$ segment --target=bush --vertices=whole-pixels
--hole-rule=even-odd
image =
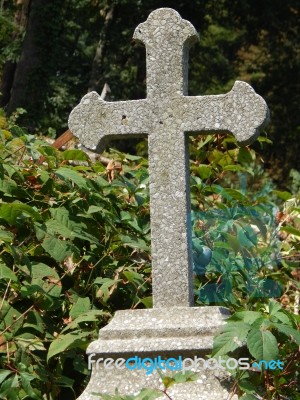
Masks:
[[[47,398],[51,399],[64,398],[68,395],[75,398],[86,387],[88,372],[85,360],[85,349],[92,340],[97,338],[99,327],[105,325],[115,310],[151,306],[149,243],[149,220],[148,193],[143,189],[147,184],[146,162],[142,158],[122,155],[123,172],[110,184],[107,179],[107,172],[104,166],[98,162],[92,164],[86,154],[79,150],[58,151],[42,140],[28,134],[16,125],[9,126],[3,115],[1,121],[1,151],[0,190],[2,200],[0,206],[0,348],[1,354],[0,387],[0,398],[13,399],[22,399],[28,396],[35,399]]]
[[[86,346],[97,337],[99,328],[105,325],[116,310],[152,307],[151,290],[150,229],[147,161],[143,157],[111,152],[108,156],[122,162],[122,172],[115,174],[113,161],[106,169],[99,161],[92,162],[82,150],[70,149],[61,152],[50,146],[43,139],[29,134],[2,114],[0,118],[1,152],[0,183],[1,200],[0,207],[0,398],[11,400],[27,398],[38,399],[76,398],[86,387],[89,373],[85,357]],[[222,332],[215,338],[214,355],[231,356],[239,352],[240,356],[249,356],[254,364],[261,357],[278,357],[284,362],[285,370],[239,373],[234,371],[235,380],[234,391],[253,399],[258,393],[265,398],[284,398],[295,395],[299,365],[299,316],[299,276],[298,259],[300,230],[298,197],[287,192],[276,191],[263,170],[254,150],[239,147],[231,137],[209,136],[191,138],[191,193],[196,303],[226,305],[234,313]],[[260,144],[268,140],[260,137]]]

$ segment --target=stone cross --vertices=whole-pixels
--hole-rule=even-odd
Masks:
[[[96,92],[92,92],[83,97],[79,105],[70,113],[69,124],[70,129],[88,149],[99,150],[102,139],[134,137],[147,135],[149,140],[150,211],[151,219],[151,239],[153,294],[154,308],[186,307],[193,305],[193,285],[190,212],[188,133],[232,132],[240,143],[247,144],[253,141],[268,119],[268,109],[266,103],[247,83],[236,81],[231,91],[223,95],[197,96],[188,96],[188,54],[190,46],[199,38],[192,24],[181,18],[177,12],[168,8],[161,8],[151,13],[146,22],[137,26],[133,37],[146,45],[147,69],[147,99],[129,101],[109,102],[103,101]]]

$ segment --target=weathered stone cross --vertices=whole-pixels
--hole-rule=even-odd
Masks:
[[[147,98],[133,101],[105,102],[96,92],[92,92],[83,97],[80,104],[72,111],[69,120],[70,129],[86,147],[96,150],[104,137],[130,137],[148,135],[149,141],[150,206],[151,214],[151,237],[153,292],[154,308],[166,308],[193,305],[193,295],[189,178],[188,133],[197,132],[232,132],[240,143],[247,144],[255,139],[259,131],[268,120],[268,109],[264,100],[246,83],[237,80],[229,93],[222,95],[200,96],[187,96],[188,80],[188,54],[190,46],[198,39],[197,32],[191,23],[182,19],[176,11],[164,7],[151,13],[146,22],[137,26],[133,37],[145,44],[147,57]]]

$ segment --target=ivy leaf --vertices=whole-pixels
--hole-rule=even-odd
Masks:
[[[242,164],[248,164],[252,163],[253,160],[252,156],[251,151],[244,147],[240,147],[239,149],[238,158],[238,162],[240,162]]]
[[[68,149],[70,150],[65,150],[62,154],[64,160],[68,160],[85,161],[90,161],[90,159],[88,155],[83,151],[78,149]]]
[[[67,238],[71,238],[72,236],[72,230],[71,230],[63,224],[59,222],[54,219],[51,219],[46,222],[46,231],[51,235],[59,234],[59,235],[64,237]]]
[[[71,330],[77,328],[80,323],[85,322],[97,322],[98,318],[96,317],[105,316],[110,316],[110,314],[101,310],[89,310],[89,311],[85,313],[80,315],[71,322],[63,329],[61,333],[63,333],[68,330]]]
[[[26,204],[16,202],[14,203],[8,203],[10,204],[5,203],[0,206],[0,218],[2,218],[6,221],[11,225],[12,225],[16,224],[19,217],[23,215],[23,216],[32,218],[34,220],[41,220],[41,217],[39,213],[35,211],[32,207]]]
[[[104,302],[106,302],[108,299],[112,290],[112,287],[118,285],[116,284],[122,280],[120,279],[100,278],[101,277],[94,279],[94,284],[101,284],[100,289],[97,293],[97,297],[101,297]]]
[[[119,235],[120,238],[123,243],[123,244],[135,249],[139,249],[147,251],[149,250],[149,247],[143,239],[138,238],[134,236],[124,235],[120,234],[122,235]]]
[[[252,325],[255,321],[262,317],[262,315],[260,312],[256,311],[240,311],[242,312],[237,312],[233,314],[230,318],[230,320],[241,320],[248,324]]]
[[[4,369],[0,370],[0,385],[11,373],[12,375],[12,371],[8,370],[2,370]]]
[[[284,200],[285,201],[286,201],[292,198],[293,197],[291,193],[286,191],[273,190],[273,192],[271,192],[279,197],[279,198]]]
[[[14,236],[11,232],[4,230],[0,229],[0,241],[11,243],[13,241],[14,237]]]
[[[59,239],[53,236],[47,235],[46,236],[41,245],[50,256],[55,260],[59,262],[63,261],[65,259],[72,254],[71,248],[69,243],[65,241]]]
[[[79,297],[77,301],[73,306],[70,311],[70,315],[72,318],[73,319],[78,317],[82,314],[90,310],[91,306],[91,303],[89,297],[84,297],[86,298]]]
[[[293,338],[298,345],[300,346],[300,332],[297,330],[286,325],[278,323],[276,323],[272,324],[276,327],[278,331],[289,337],[293,337]]]
[[[280,230],[296,236],[300,237],[300,230],[297,229],[289,225],[288,225],[281,227]]]
[[[244,391],[244,392],[248,394],[252,394],[256,392],[256,386],[248,380],[244,379],[243,379],[238,382],[238,384],[239,388]]]
[[[55,172],[57,176],[62,178],[66,180],[70,180],[74,183],[81,189],[88,189],[88,187],[87,180],[75,170],[70,168],[64,167],[60,167],[60,168],[55,171],[57,172]]]
[[[15,282],[18,282],[18,279],[14,272],[9,268],[5,265],[4,264],[0,264],[0,279],[6,279],[11,280]]]
[[[209,178],[212,174],[213,173],[212,168],[211,166],[204,164],[200,164],[198,168],[198,172],[200,177],[204,180]]]
[[[229,322],[222,330],[220,334],[217,335],[214,339],[213,351],[212,354],[214,357],[224,355],[235,350],[236,349],[242,346],[245,341],[248,334],[251,328],[250,324],[242,322]]]
[[[68,334],[58,336],[50,345],[47,356],[47,361],[49,361],[52,357],[69,349],[81,347],[85,347],[87,341],[84,339],[91,333],[87,332],[76,332],[76,334],[72,333],[66,333]]]
[[[15,192],[18,187],[18,186],[15,181],[7,179],[6,180],[2,179],[0,179],[0,192],[9,197],[16,193]]]
[[[89,214],[100,212],[104,211],[103,210],[103,207],[95,206],[96,205],[92,205],[90,206],[89,207],[89,208],[86,213]]]
[[[249,233],[245,230],[240,227],[236,224],[235,225],[237,228],[238,235],[237,236],[239,241],[241,245],[247,249],[252,247],[257,243],[253,243],[253,241],[249,237]]]
[[[280,310],[281,312],[282,308],[280,304],[276,301],[272,300],[270,300],[269,305],[269,312],[271,316],[278,316],[276,315]]]
[[[278,348],[278,344],[276,338],[270,331],[253,328],[249,333],[247,340],[247,344],[250,352],[252,356],[258,360],[264,360],[268,362],[272,360],[277,360],[279,351]]]
[[[141,303],[144,304],[145,307],[148,308],[152,308],[153,306],[153,300],[152,296],[149,296],[141,299]]]

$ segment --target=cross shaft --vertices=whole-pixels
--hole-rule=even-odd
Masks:
[[[149,160],[152,264],[153,288],[153,302],[155,308],[162,308],[180,306],[189,306],[193,304],[192,269],[188,150],[187,141],[188,133],[232,132],[239,142],[246,144],[252,142],[268,119],[268,108],[263,99],[246,83],[237,81],[230,92],[224,95],[202,96],[187,96],[188,81],[187,77],[188,53],[190,45],[197,39],[197,33],[190,23],[182,19],[176,11],[165,8],[152,12],[147,20],[136,28],[134,38],[141,41],[146,45],[147,61],[147,98],[142,100],[113,102],[104,102],[96,92],[90,92],[72,112],[69,119],[69,127],[85,146],[92,149],[97,149],[102,139],[107,138],[147,135],[149,139]]]

